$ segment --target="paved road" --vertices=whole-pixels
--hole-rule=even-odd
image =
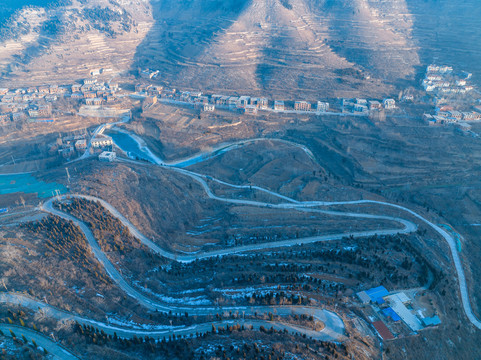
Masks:
[[[51,339],[40,333],[33,330],[27,328],[9,324],[0,324],[0,329],[4,334],[6,336],[11,336],[10,330],[13,331],[17,338],[21,339],[23,334],[27,339],[30,344],[33,339],[38,346],[47,350],[55,359],[66,360],[78,360],[79,358],[71,353],[61,345],[55,342]]]
[[[244,205],[256,206],[274,208],[291,209],[299,211],[311,212],[315,212],[337,216],[393,221],[401,224],[404,226],[394,229],[372,230],[357,232],[350,232],[277,241],[258,244],[247,245],[191,254],[181,254],[173,253],[163,249],[137,229],[133,224],[114,207],[104,200],[93,196],[76,194],[64,195],[58,198],[52,198],[48,200],[42,205],[42,210],[75,222],[81,227],[83,231],[87,234],[96,242],[87,226],[77,219],[54,208],[52,204],[55,199],[65,199],[69,197],[82,198],[93,201],[97,201],[115,217],[121,221],[124,226],[128,227],[133,236],[137,237],[140,241],[154,252],[169,259],[181,262],[191,262],[197,260],[244,252],[284,247],[320,242],[339,240],[346,237],[367,237],[375,235],[391,235],[399,233],[409,233],[416,231],[417,227],[414,223],[400,218],[377,215],[342,212],[328,211],[310,208],[312,205],[307,208],[302,208],[302,203],[292,204],[288,203],[278,204],[272,204],[261,202],[234,199],[220,198],[212,193],[203,179],[195,178],[204,185],[209,197],[216,200]],[[95,247],[93,246],[95,254]]]
[[[239,188],[244,186],[234,185],[180,168],[168,167],[168,169],[179,172],[190,177],[199,182],[210,198],[220,201],[245,205],[284,209],[321,212],[332,215],[389,220],[402,224],[402,228],[377,231],[369,231],[289,240],[257,245],[239,247],[203,253],[189,255],[179,255],[171,253],[161,248],[145,236],[111,205],[100,199],[83,195],[73,195],[98,201],[131,230],[132,234],[157,253],[170,259],[187,262],[202,258],[230,254],[245,251],[258,250],[321,241],[337,240],[347,236],[357,237],[383,234],[388,235],[413,232],[417,229],[416,225],[410,221],[397,217],[392,217],[368,214],[329,211],[317,209],[318,207],[336,205],[372,204],[386,206],[407,212],[432,228],[448,242],[458,276],[463,308],[470,322],[480,330],[481,324],[474,314],[470,304],[464,271],[456,247],[456,243],[452,236],[439,227],[413,211],[399,205],[370,200],[335,202],[314,201],[300,202],[260,187],[254,187],[288,202],[277,204],[245,200],[221,198],[215,195],[209,187],[206,180],[216,181],[225,185]],[[78,219],[52,208],[52,198],[43,205],[44,210],[77,223],[85,234],[95,255],[105,268],[110,277],[128,294],[136,299],[144,306],[153,310],[181,312],[187,311],[192,314],[209,314],[226,311],[242,311],[249,315],[254,312],[263,313],[270,311],[279,313],[297,311],[300,308],[266,307],[241,307],[221,308],[174,306],[154,301],[146,297],[130,286],[103,253],[87,226]],[[326,339],[338,339],[344,335],[344,326],[341,319],[335,314],[323,310],[311,308],[302,309],[319,319],[323,318],[326,327],[320,336]],[[196,325],[195,332],[210,326],[206,324]],[[105,324],[96,323],[98,327],[113,328]],[[157,164],[163,166],[168,165],[158,159]],[[139,330],[118,330],[134,332],[139,336]],[[265,327],[270,327],[269,322],[263,322]],[[191,331],[185,329],[168,331]],[[206,158],[206,154],[198,155]],[[87,318],[82,321],[92,321]]]
[[[120,124],[128,122],[130,119],[130,114],[129,112],[129,116],[123,116],[121,120],[116,122],[102,124],[100,125],[96,128],[88,142],[87,147],[84,153],[80,157],[69,162],[70,163],[83,160],[88,158],[89,156],[90,158],[90,151],[92,146],[91,143],[92,139],[96,136],[103,133],[106,128]]]
[[[315,162],[315,158],[313,154],[306,146],[292,142],[287,140],[270,138],[256,138],[236,141],[234,142],[222,144],[213,148],[208,151],[200,152],[185,158],[172,161],[166,161],[153,154],[143,139],[137,135],[123,129],[116,129],[128,135],[137,143],[140,150],[144,152],[149,158],[153,160],[156,165],[169,166],[173,166],[182,168],[207,160],[251,143],[265,141],[269,141],[287,144],[301,149],[311,159]]]
[[[470,322],[477,328],[481,330],[481,321],[477,318],[472,309],[469,299],[469,294],[464,271],[456,246],[456,240],[447,232],[427,219],[413,211],[405,207],[398,205],[385,202],[370,200],[345,201],[339,202],[313,201],[304,202],[300,203],[294,200],[266,189],[261,188],[256,186],[256,189],[284,199],[290,202],[290,204],[276,204],[264,205],[268,207],[293,208],[297,206],[302,208],[338,205],[356,205],[369,204],[386,206],[397,209],[410,214],[433,229],[447,242],[450,249],[458,279],[461,298],[464,311]],[[235,199],[226,199],[218,197],[212,193],[204,179],[212,180],[227,185],[234,187],[240,187],[237,185],[229,184],[220,180],[183,169],[172,167],[168,168],[182,173],[191,177],[202,185],[208,196],[216,200],[237,203],[242,203],[252,205],[259,206],[259,203],[246,201]],[[403,223],[405,227],[403,232],[408,232],[413,229],[409,224]],[[286,242],[285,244],[277,244],[280,246],[289,246]],[[169,165],[164,163],[160,163],[157,165]],[[297,144],[303,148],[307,148],[303,145]],[[244,251],[252,250],[251,248]],[[390,219],[399,222],[398,220]]]
[[[298,202],[266,189],[256,187],[256,189],[284,199],[289,201],[288,203],[272,204],[246,200],[221,198],[215,195],[209,187],[205,179],[217,181],[225,185],[239,186],[234,185],[183,169],[172,167],[167,168],[191,177],[200,183],[209,197],[219,201],[255,206],[262,206],[271,208],[294,209],[300,209],[307,212],[307,208],[336,205],[355,205],[370,204],[386,206],[406,212],[425,223],[434,230],[448,243],[458,277],[461,298],[464,311],[470,322],[477,328],[481,330],[481,323],[474,313],[470,303],[467,285],[463,267],[456,246],[456,241],[449,233],[420,215],[405,207],[385,202],[370,200],[366,200],[335,202],[316,201]],[[137,237],[154,251],[161,255],[174,260],[183,261],[191,261],[198,259],[215,256],[255,250],[260,250],[274,247],[289,246],[306,243],[341,239],[346,236],[368,236],[376,234],[381,235],[388,235],[398,233],[408,233],[416,230],[416,225],[409,221],[400,218],[386,217],[380,217],[376,215],[351,213],[325,212],[332,215],[336,215],[374,218],[395,221],[403,224],[403,229],[393,229],[378,231],[351,233],[346,233],[321,237],[315,237],[282,241],[272,243],[225,249],[212,252],[189,255],[178,255],[170,253],[162,249],[136,229],[132,224],[115,209],[106,202],[102,202],[104,206],[122,221],[125,225],[129,227],[133,235]]]
[[[43,204],[42,209],[45,211],[71,221],[78,225],[85,235],[94,255],[104,268],[111,279],[126,293],[148,309],[166,312],[182,313],[187,312],[193,315],[205,315],[221,313],[225,311],[241,311],[247,315],[253,315],[254,313],[263,314],[270,312],[276,313],[280,315],[284,315],[292,313],[307,313],[317,318],[326,324],[325,329],[318,335],[326,340],[333,340],[341,338],[344,333],[344,326],[341,319],[334,313],[321,309],[305,307],[295,307],[291,306],[287,307],[259,306],[248,307],[246,306],[226,307],[192,306],[177,306],[154,300],[146,296],[131,286],[123,277],[103,252],[97,242],[91,231],[85,223],[70,215],[53,208],[52,204],[54,199],[50,199]],[[161,249],[142,234],[131,224],[133,230],[139,234],[159,251],[175,258],[175,254],[169,253]],[[118,214],[117,210],[107,203],[103,202]],[[94,197],[86,197],[87,199],[96,200]]]
[[[116,334],[120,337],[126,338],[150,336],[158,340],[173,334],[193,336],[198,332],[210,331],[214,323],[216,327],[237,324],[252,325],[256,328],[263,326],[267,328],[273,327],[278,330],[286,330],[290,332],[297,332],[318,340],[327,341],[341,341],[344,337],[344,323],[335,313],[318,308],[308,307],[287,306],[278,308],[274,307],[245,307],[214,309],[204,314],[222,314],[226,311],[232,310],[232,314],[237,314],[240,318],[196,324],[188,326],[161,326],[157,329],[145,329],[131,328],[108,324],[80,316],[57,308],[31,298],[23,294],[5,292],[0,294],[0,302],[18,305],[35,311],[39,309],[45,312],[46,316],[59,320],[75,321],[81,324],[90,325],[102,330],[106,333],[112,335]],[[244,319],[244,315],[252,315],[256,312],[261,315],[270,312],[277,315],[284,316],[294,314],[307,314],[324,323],[325,327],[320,331],[315,331],[307,328],[275,321]],[[32,334],[42,335],[31,330]],[[33,338],[25,334],[29,339]]]

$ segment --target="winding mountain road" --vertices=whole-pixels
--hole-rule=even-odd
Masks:
[[[172,335],[194,336],[198,333],[210,331],[213,323],[216,327],[238,324],[258,328],[262,326],[268,328],[272,327],[277,330],[285,330],[291,333],[296,332],[321,341],[341,341],[344,337],[344,322],[334,312],[312,307],[293,306],[277,307],[257,306],[253,307],[217,308],[205,309],[203,315],[210,315],[221,314],[226,311],[232,311],[239,318],[195,324],[188,326],[172,326],[164,325],[147,329],[132,328],[101,322],[77,315],[33,299],[23,294],[5,292],[0,294],[0,302],[18,305],[35,311],[42,310],[47,317],[63,321],[72,321],[95,327],[110,335],[116,335],[123,338],[142,337],[148,336],[157,339],[167,338]],[[257,319],[245,319],[244,315],[252,315],[256,312],[261,315],[270,312],[279,316],[308,314],[324,324],[324,328],[318,331],[282,322]],[[42,334],[30,330],[30,333],[37,334],[42,338]],[[175,307],[172,307],[173,311],[179,310]],[[26,332],[30,329],[24,328]],[[4,324],[8,327],[12,325]],[[38,339],[32,336],[30,338]]]
[[[308,207],[316,207],[336,205],[356,205],[369,204],[386,206],[403,211],[413,216],[430,227],[446,241],[450,250],[457,276],[461,299],[464,311],[468,319],[477,329],[481,330],[481,322],[474,313],[469,298],[469,293],[463,266],[456,246],[456,239],[443,229],[417,213],[405,207],[399,205],[386,202],[371,200],[361,200],[336,202],[316,201],[300,202],[269,190],[255,186],[256,189],[289,201],[290,204],[269,204],[263,205],[274,208],[291,208],[300,207],[304,209]],[[206,179],[212,180],[225,185],[240,188],[245,188],[245,186],[233,185],[211,177],[195,173],[181,168],[175,167],[175,163],[168,164],[159,159],[156,163],[157,164],[191,177],[202,185],[208,196],[219,201],[238,203],[245,202],[243,204],[259,206],[259,203],[246,201],[237,199],[224,199],[213,194],[205,180]],[[305,150],[308,156],[315,161],[315,158],[310,150],[306,146],[299,144],[295,144],[300,148]],[[234,142],[232,146],[224,145],[224,149],[234,149],[243,142]],[[404,230],[396,232],[407,232],[416,230],[404,223]],[[391,220],[401,222],[399,218],[391,218]],[[261,139],[252,139],[252,141],[260,141]],[[287,242],[285,245],[277,244],[280,246],[288,246]],[[316,242],[312,238],[311,242]],[[271,140],[273,139],[262,139],[264,140]]]
[[[481,323],[472,310],[464,270],[456,246],[456,240],[446,231],[415,212],[403,206],[375,200],[364,200],[335,202],[317,201],[299,201],[258,186],[235,185],[181,168],[187,164],[198,162],[255,141],[276,139],[252,139],[218,147],[209,153],[198,154],[190,158],[168,163],[154,156],[155,162],[167,170],[174,171],[190,177],[201,185],[208,197],[214,200],[233,204],[320,213],[336,216],[392,221],[401,225],[397,228],[373,231],[349,232],[242,246],[192,254],[177,254],[163,249],[139,231],[131,222],[109,203],[102,199],[88,195],[74,194],[68,196],[98,201],[115,217],[128,227],[131,233],[154,252],[174,261],[187,262],[213,257],[317,242],[339,240],[346,237],[365,237],[375,235],[394,235],[398,233],[411,233],[417,230],[417,225],[412,221],[398,217],[361,213],[323,210],[319,208],[340,205],[370,205],[385,206],[402,211],[430,227],[448,243],[458,280],[463,309],[468,319],[476,328],[481,329]],[[320,340],[338,341],[344,337],[344,325],[342,319],[335,313],[325,310],[311,307],[279,306],[241,306],[237,307],[177,306],[150,299],[131,286],[123,277],[103,252],[87,225],[78,219],[57,209],[52,206],[55,199],[66,199],[68,195],[47,200],[40,208],[44,211],[74,222],[84,233],[95,256],[105,269],[110,278],[124,291],[148,309],[153,310],[201,315],[210,315],[227,311],[249,315],[256,313],[263,314],[271,312],[281,315],[308,313],[326,325],[322,331],[315,331],[286,324],[261,320],[242,319],[228,320],[215,323],[216,326],[224,326],[236,323],[250,325],[302,333]],[[194,335],[198,332],[205,332],[211,329],[212,323],[197,324],[189,327],[169,327],[158,330],[144,330],[111,325],[78,316],[37,301],[20,294],[0,293],[0,302],[14,303],[35,310],[39,308],[47,310],[49,316],[61,320],[73,320],[99,328],[110,334],[116,333],[120,337],[146,336],[162,339],[171,334]],[[218,197],[209,186],[208,181],[212,181],[232,188],[255,189],[285,201],[280,203],[273,203]],[[314,160],[314,156],[304,145],[294,144],[304,150],[309,157]],[[144,142],[140,148],[152,154]]]
[[[0,329],[5,336],[11,337],[10,329],[18,339],[21,339],[23,334],[28,341],[33,344],[31,341],[34,340],[37,346],[47,350],[49,354],[53,356],[55,359],[64,360],[78,360],[79,358],[70,352],[62,346],[46,336],[41,333],[35,331],[27,328],[14,325],[10,324],[0,324]]]

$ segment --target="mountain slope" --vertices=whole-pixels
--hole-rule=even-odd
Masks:
[[[412,76],[418,60],[409,38],[411,23],[393,12],[394,8],[405,12],[405,6],[392,7],[390,23],[381,20],[383,3],[371,4],[361,0],[336,2],[317,0],[250,0],[237,12],[223,12],[224,17],[219,17],[217,8],[209,9],[203,8],[199,14],[196,7],[180,2],[177,8],[171,5],[166,12],[164,2],[154,4],[154,17],[157,23],[137,51],[136,62],[141,66],[166,69],[165,78],[172,82],[186,86],[197,83],[216,89],[253,89],[275,93],[310,91],[325,96],[333,87],[346,91],[368,85],[372,93],[381,88],[379,82],[371,81],[366,83],[364,75],[358,71],[368,70],[370,76],[386,78],[391,68],[402,69],[389,78]],[[354,44],[350,52],[344,50],[343,43]],[[393,19],[398,19],[396,25],[401,31],[393,30]],[[151,46],[155,41],[164,43],[161,47]],[[378,52],[387,53],[389,57],[379,57]],[[339,83],[339,75],[348,81]],[[342,72],[347,69],[354,71]]]
[[[63,0],[44,7],[33,6],[16,11],[0,35],[0,72],[2,85],[21,84],[25,85],[52,82],[64,82],[86,77],[93,69],[112,69],[112,73],[126,71],[137,72],[139,68],[159,69],[161,73],[159,80],[174,87],[233,93],[247,93],[286,98],[308,98],[369,95],[373,97],[396,93],[396,87],[401,87],[421,73],[427,63],[439,61],[471,71],[481,70],[481,53],[475,44],[481,34],[478,26],[481,10],[476,0],[465,0],[462,7],[453,0],[313,0],[147,0],[136,2],[129,0]],[[35,0],[21,0],[35,6]],[[4,14],[17,8],[9,7]]]

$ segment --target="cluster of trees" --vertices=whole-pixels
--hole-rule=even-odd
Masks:
[[[47,238],[45,244],[48,250],[44,255],[48,257],[53,253],[57,253],[64,258],[69,259],[78,263],[88,272],[105,283],[109,283],[109,279],[98,262],[94,258],[89,245],[83,233],[72,221],[68,221],[56,216],[49,215],[40,221],[26,223],[21,226],[28,231],[37,235],[42,235]]]
[[[21,357],[23,359],[37,360],[44,359],[49,353],[45,348],[41,353],[38,349],[36,342],[32,339],[30,345],[27,338],[22,334],[20,338],[12,329],[9,329],[10,336],[11,336],[15,344],[21,346],[21,349],[22,355],[11,352],[7,353],[6,348],[3,348],[0,357],[3,360],[17,359]],[[0,336],[5,336],[4,332],[0,329]]]
[[[42,359],[49,353],[44,348],[42,352],[37,350],[38,346],[33,338],[30,342],[23,334],[19,338],[13,329],[9,329],[10,336],[11,336],[16,344],[21,346],[22,358],[27,359]],[[11,309],[7,309],[7,316],[1,320],[1,322],[24,327],[26,326],[27,316],[25,312],[21,310],[13,311]],[[4,347],[3,352],[0,356],[0,359],[15,359],[19,357],[18,354],[7,354]],[[36,331],[40,331],[35,324],[32,324],[32,329]],[[0,329],[0,337],[5,335]],[[8,355],[12,357],[6,356]]]
[[[107,334],[103,331],[91,326],[83,324],[83,325],[77,323],[74,328],[76,333],[83,337],[87,343],[102,346],[108,346],[137,352],[141,352],[148,356],[150,354],[155,354],[156,359],[160,354],[170,358],[187,359],[195,359],[193,339],[204,339],[213,334],[226,335],[252,329],[238,324],[221,327],[212,326],[212,331],[198,332],[193,335],[185,336],[181,335],[171,334],[159,340],[148,336],[143,337],[139,337],[135,335],[132,338],[126,339],[119,337],[115,332],[113,335]]]
[[[55,203],[55,206],[62,210],[67,212],[80,219],[87,224],[104,252],[116,251],[122,254],[126,254],[141,246],[139,240],[132,235],[127,227],[126,227],[116,218],[109,213],[100,203],[91,201],[84,199],[74,198],[68,203]]]
[[[288,294],[284,292],[269,292],[264,294],[258,294],[254,293],[251,295],[245,297],[246,302],[250,304],[273,305],[311,305],[311,300],[307,297],[302,296],[294,294]]]
[[[130,31],[134,23],[131,16],[125,9],[121,9],[121,11],[116,11],[109,7],[104,7],[97,6],[90,8],[82,8],[82,15],[85,19],[89,21],[93,28],[97,30],[106,34],[111,37],[115,37],[117,34],[113,27],[113,23],[117,23],[125,33],[126,32]]]

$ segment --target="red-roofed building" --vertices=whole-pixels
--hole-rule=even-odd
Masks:
[[[394,336],[384,323],[385,322],[380,321],[376,321],[372,323],[372,324],[381,337],[385,340],[389,340],[394,339]]]

